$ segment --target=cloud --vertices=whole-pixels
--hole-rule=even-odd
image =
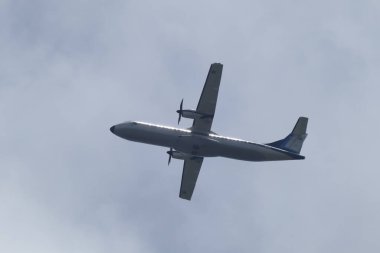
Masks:
[[[176,2],[168,1],[39,1],[3,1],[0,5],[0,168],[0,251],[13,252],[27,251],[50,252],[192,252],[196,251],[241,252],[337,252],[377,252],[379,248],[379,210],[376,153],[379,124],[378,113],[378,73],[379,65],[378,4],[370,1],[355,2],[239,1]],[[186,107],[195,107],[210,63],[219,61],[225,65],[213,129],[218,133],[260,142],[273,141],[287,135],[299,115],[310,116],[309,135],[302,152],[308,158],[304,161],[260,163],[250,163],[219,158],[205,159],[192,202],[178,199],[182,164],[179,160],[167,167],[166,149],[128,142],[115,137],[108,130],[111,125],[127,120],[136,120],[175,125],[177,118],[175,111],[184,97]],[[192,122],[183,120],[180,125],[185,127]]]

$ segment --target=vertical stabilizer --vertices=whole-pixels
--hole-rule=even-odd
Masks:
[[[304,117],[300,117],[297,122],[293,129],[293,131],[285,138],[281,140],[271,143],[265,145],[267,145],[285,150],[291,152],[298,154],[300,153],[303,143],[307,136],[307,135],[306,131],[308,122],[308,118]]]

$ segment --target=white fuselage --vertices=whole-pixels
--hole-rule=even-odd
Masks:
[[[134,121],[130,121],[113,126],[110,130],[118,136],[128,140],[171,148],[190,156],[205,157],[214,157],[218,156],[249,161],[266,161],[285,160],[304,159],[304,157],[290,152],[263,144],[259,144],[238,139],[226,137],[215,134],[200,134],[194,133],[187,129],[182,129]]]

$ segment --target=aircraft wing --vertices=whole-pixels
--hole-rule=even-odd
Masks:
[[[180,190],[179,197],[190,201],[195,187],[199,172],[203,161],[203,157],[190,157],[192,158],[185,159],[184,162],[182,177]]]
[[[197,106],[196,111],[200,113],[206,115],[199,118],[194,119],[192,128],[191,128],[193,132],[208,133],[211,129],[212,124],[215,112],[216,105],[218,96],[219,87],[222,75],[223,65],[219,63],[215,63],[210,66],[206,81],[203,88],[202,93]]]

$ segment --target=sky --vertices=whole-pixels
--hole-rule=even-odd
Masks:
[[[0,0],[0,252],[100,252],[243,252],[325,252],[380,252],[380,212],[378,150],[380,121],[379,117],[380,19],[380,1],[369,0],[357,1],[240,0],[234,1],[172,1],[70,0],[66,1],[36,0]],[[184,108],[195,108],[201,92],[210,63],[221,62],[224,66],[217,107],[212,130],[220,134],[262,143],[279,140],[289,133],[300,115],[309,117],[308,136],[301,151],[306,160],[256,163],[218,158],[205,159],[191,202],[178,198],[183,161],[173,159],[169,167],[165,148],[124,141],[109,132],[111,126],[131,119],[176,127],[179,103],[184,97]],[[183,118],[179,127],[190,127],[191,121]]]

